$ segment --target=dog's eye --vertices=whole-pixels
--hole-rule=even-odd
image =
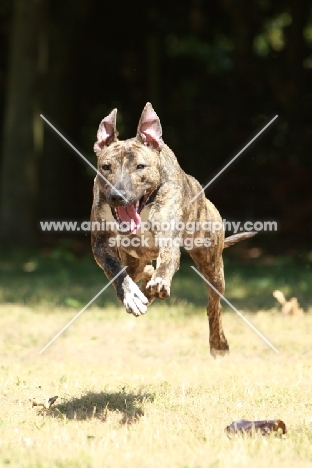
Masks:
[[[110,165],[106,164],[105,164],[101,166],[102,170],[104,170],[105,171],[110,170]]]
[[[142,164],[138,164],[140,165],[137,165],[137,169],[140,170],[140,169],[144,169],[146,166]]]

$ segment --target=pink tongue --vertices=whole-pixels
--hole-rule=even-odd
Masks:
[[[140,215],[136,212],[135,204],[132,205],[124,207],[118,207],[116,208],[118,215],[122,222],[131,223],[131,232],[132,234],[136,234],[136,233],[139,228],[141,224],[141,219]]]

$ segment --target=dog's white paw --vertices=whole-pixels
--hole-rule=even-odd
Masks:
[[[146,285],[146,289],[150,289],[151,294],[161,299],[165,299],[169,297],[170,295],[170,287],[167,281],[164,279],[160,277],[156,277],[155,279],[151,279]]]
[[[127,312],[132,314],[138,316],[142,315],[146,313],[147,309],[148,300],[142,292],[128,275],[124,280],[122,286],[124,290],[124,298],[123,302],[125,306]]]

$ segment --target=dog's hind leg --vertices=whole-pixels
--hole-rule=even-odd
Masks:
[[[220,301],[220,296],[207,283],[207,287],[209,291],[209,301],[207,309],[207,313],[208,317],[210,334],[209,340],[210,346],[210,352],[213,357],[220,355],[224,355],[228,353],[229,347],[222,328],[221,312],[222,308]],[[225,284],[224,279],[223,265],[222,256],[211,258],[209,254],[205,254],[202,249],[191,251],[190,253],[199,271],[214,287],[222,295],[224,295]]]

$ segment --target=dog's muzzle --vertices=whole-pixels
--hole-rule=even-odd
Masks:
[[[127,233],[136,234],[141,224],[141,219],[140,214],[148,202],[151,194],[146,193],[138,200],[133,203],[129,203],[125,195],[125,191],[114,191],[110,198],[111,201],[110,206],[112,214],[117,223],[120,225],[122,233],[127,234]],[[127,229],[127,225],[129,226]]]

